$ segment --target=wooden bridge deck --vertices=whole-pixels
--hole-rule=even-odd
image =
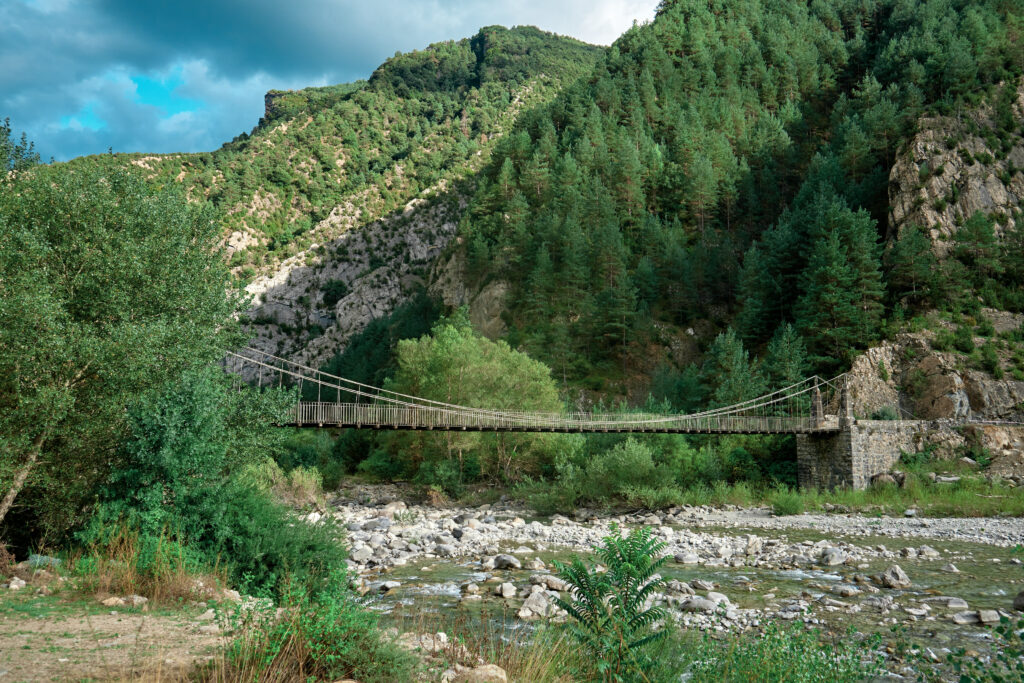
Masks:
[[[378,430],[423,430],[446,431],[587,433],[765,434],[830,433],[839,432],[839,417],[826,415],[822,420],[806,416],[792,416],[711,414],[707,415],[617,414],[570,413],[564,414],[452,409],[429,406],[409,406],[390,404],[315,402],[300,402],[291,412],[288,424],[293,426],[367,429]]]

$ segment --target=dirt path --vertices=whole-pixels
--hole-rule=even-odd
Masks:
[[[196,621],[197,607],[181,611],[125,609],[109,609],[90,601],[72,600],[59,595],[45,596],[26,594],[31,588],[16,592],[4,591],[0,598],[0,683],[11,683],[23,681],[112,680],[143,678],[174,679],[195,665],[216,656],[223,642],[222,636],[199,631],[200,623]]]

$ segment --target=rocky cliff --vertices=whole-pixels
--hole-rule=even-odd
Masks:
[[[948,250],[949,240],[959,225],[976,212],[991,216],[996,220],[997,233],[1021,221],[1021,203],[1024,198],[1024,104],[1024,83],[1015,89],[1013,84],[1004,84],[1005,93],[999,92],[978,108],[961,111],[954,115],[927,118],[920,120],[918,132],[898,157],[890,173],[890,226],[897,232],[907,226],[916,225],[928,229],[938,255],[943,256]]]

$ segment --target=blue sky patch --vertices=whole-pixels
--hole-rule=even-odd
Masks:
[[[88,103],[80,109],[77,114],[65,116],[60,119],[60,126],[62,129],[75,130],[85,130],[96,131],[105,129],[108,125],[105,121],[97,116],[94,103]]]
[[[201,100],[189,99],[176,94],[177,89],[184,84],[181,65],[171,70],[165,78],[153,78],[144,75],[132,76],[131,80],[136,86],[135,102],[156,107],[168,116],[188,111],[198,111],[206,108],[206,103]]]

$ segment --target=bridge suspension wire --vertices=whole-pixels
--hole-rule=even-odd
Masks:
[[[837,405],[837,398],[844,385],[845,374],[828,380],[813,376],[763,395],[729,405],[687,414],[661,414],[638,411],[611,413],[570,412],[564,413],[487,409],[437,401],[377,387],[329,373],[254,348],[245,348],[242,353],[229,352],[224,366],[230,358],[244,366],[254,366],[258,386],[262,386],[265,370],[278,375],[278,386],[283,388],[285,375],[298,386],[298,402],[292,412],[293,424],[386,429],[437,429],[441,430],[603,432],[616,431],[696,433],[718,432],[739,433],[789,433],[837,429],[837,410],[830,416],[824,415],[823,406]],[[317,402],[302,400],[303,382],[316,384]],[[335,402],[322,402],[324,387],[335,389]],[[341,392],[355,398],[355,403],[342,403]]]

